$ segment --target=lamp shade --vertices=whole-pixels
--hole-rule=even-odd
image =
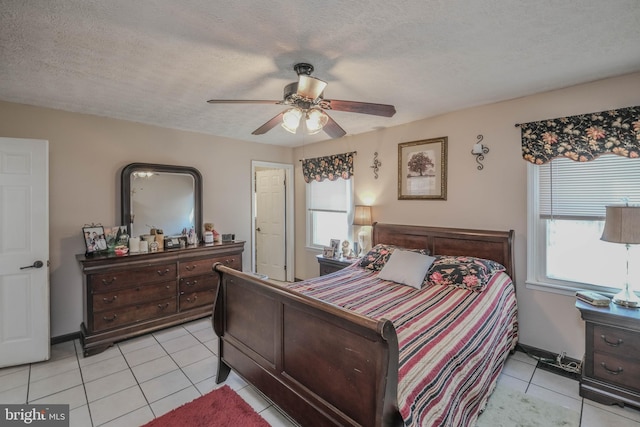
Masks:
[[[372,225],[371,206],[360,205],[356,205],[354,215],[353,225],[368,226]]]
[[[633,244],[640,244],[640,206],[607,206],[605,224],[601,240],[614,243]]]
[[[305,75],[300,75],[298,84],[297,89],[297,94],[312,101],[320,96],[327,85],[327,82],[321,80],[314,77],[309,76]]]

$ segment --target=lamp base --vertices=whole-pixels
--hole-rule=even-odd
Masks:
[[[633,291],[629,290],[628,286],[612,297],[613,302],[618,305],[629,308],[640,308],[640,299]]]
[[[358,241],[360,248],[360,254],[357,256],[364,256],[371,248],[371,235],[369,229],[368,231],[369,226],[362,226],[358,235]]]

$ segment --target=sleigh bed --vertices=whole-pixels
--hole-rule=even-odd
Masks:
[[[213,268],[222,276],[213,314],[214,329],[219,338],[218,382],[224,381],[232,369],[262,392],[303,426],[382,426],[423,425],[472,426],[485,405],[507,356],[517,342],[517,328],[513,254],[513,231],[491,231],[381,224],[373,226],[373,249],[368,256],[344,269],[326,276],[286,285],[278,285],[218,264]],[[386,262],[393,257],[393,250],[412,250],[436,257],[422,286],[414,287],[379,278]],[[483,273],[473,277],[455,274],[479,269]]]

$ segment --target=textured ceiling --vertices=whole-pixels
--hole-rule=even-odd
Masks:
[[[291,135],[278,126],[261,137],[250,133],[284,108],[280,105],[209,105],[207,99],[281,99],[284,85],[298,79],[292,68],[296,62],[309,62],[316,67],[313,75],[328,82],[325,98],[391,104],[398,110],[392,119],[345,112],[329,113],[350,135],[406,123],[463,108],[504,100],[640,70],[640,2],[636,0],[418,0],[232,1],[198,0],[0,0],[0,100],[15,102],[122,119],[250,141],[289,146],[328,139],[324,132],[314,136]]]

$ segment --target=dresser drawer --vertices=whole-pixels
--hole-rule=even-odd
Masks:
[[[194,260],[184,261],[180,261],[178,269],[181,278],[185,277],[201,275],[209,273],[209,275],[213,273],[212,267],[214,263],[219,262],[214,258],[207,258],[205,259]]]
[[[172,281],[143,286],[137,286],[133,288],[128,288],[120,289],[104,293],[93,294],[92,298],[93,302],[93,311],[98,312],[106,310],[114,310],[127,305],[144,303],[150,301],[175,297],[177,293],[175,280]]]
[[[147,303],[122,307],[114,310],[110,310],[99,313],[93,313],[94,331],[105,330],[122,326],[129,325],[146,320],[171,314],[176,312],[176,297],[174,297]]]
[[[213,271],[213,265],[216,263],[221,263],[228,267],[240,270],[242,268],[240,255],[236,254],[222,257],[215,257],[197,260],[185,261],[181,261],[179,264],[179,271],[180,277],[185,277],[205,274]]]
[[[640,338],[637,333],[623,329],[613,327],[598,325],[594,325],[593,330],[593,335],[594,351],[604,353],[608,353],[634,359],[640,362]]]
[[[128,270],[116,271],[94,274],[89,275],[87,279],[89,287],[92,293],[108,291],[134,285],[171,280],[176,278],[176,263],[136,268]]]
[[[629,359],[612,355],[595,352],[593,357],[594,363],[594,377],[595,377],[607,382],[631,389],[640,390],[640,364]]]
[[[186,293],[195,292],[217,288],[217,284],[219,283],[219,276],[216,274],[209,274],[207,275],[195,276],[191,277],[181,278],[179,288],[181,294]]]
[[[212,289],[196,292],[189,292],[181,293],[179,297],[179,307],[180,311],[182,311],[201,306],[209,304],[213,304],[217,292],[217,288]]]

